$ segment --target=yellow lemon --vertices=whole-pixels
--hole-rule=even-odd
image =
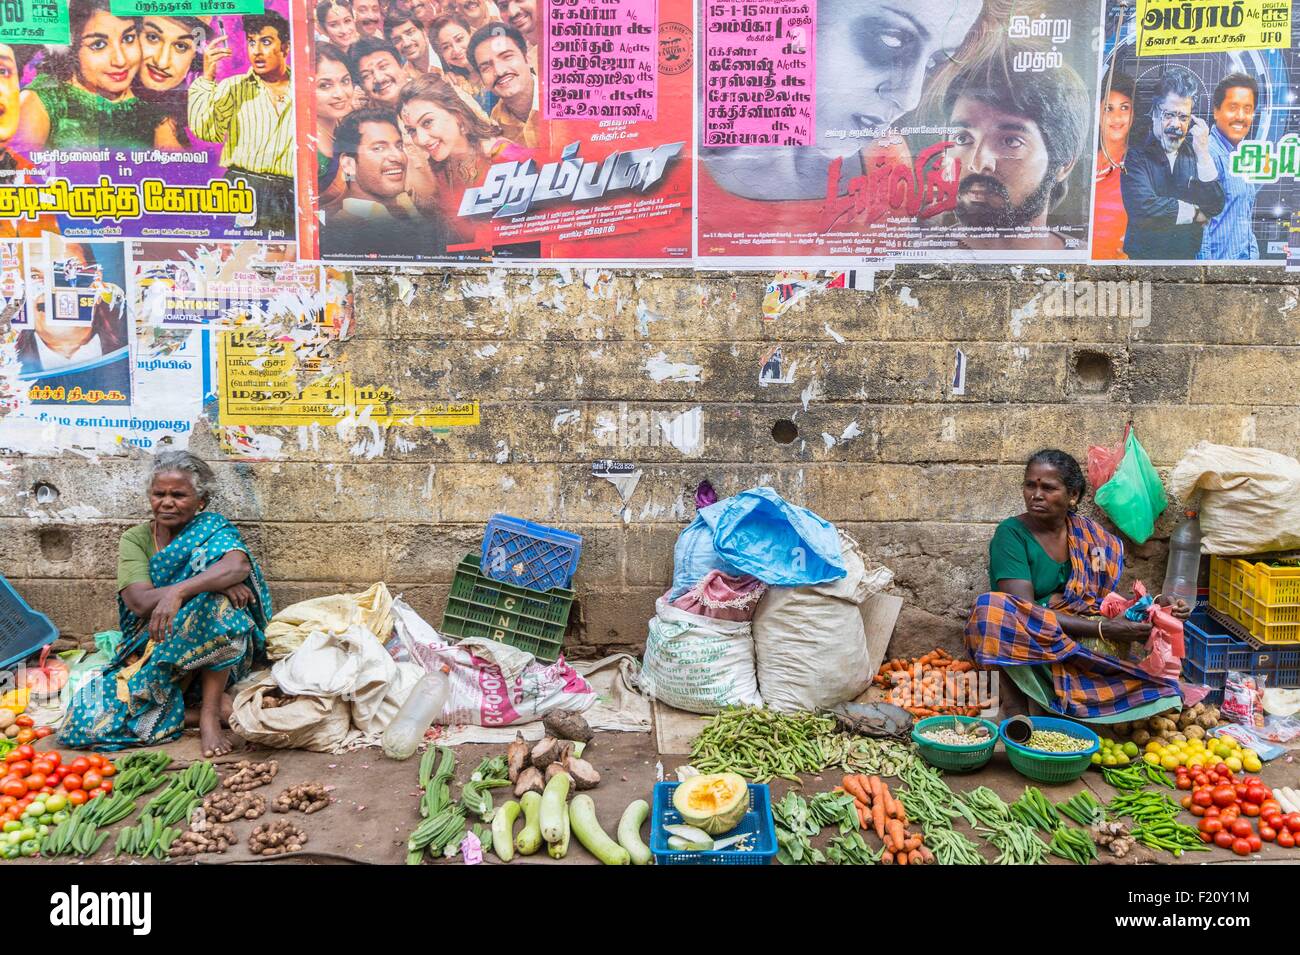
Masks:
[[[1147,743],[1145,747],[1145,752],[1149,754],[1159,751],[1160,745],[1158,741],[1152,740]]]
[[[1235,756],[1231,756],[1224,761],[1233,772],[1237,772],[1241,771],[1243,765],[1242,760]]]
[[[1163,768],[1171,770],[1176,768],[1181,764],[1181,760],[1176,755],[1166,755],[1161,759],[1160,764]]]
[[[1158,766],[1161,765],[1161,757],[1153,752],[1144,753],[1143,759],[1149,764]]]
[[[1262,768],[1262,762],[1256,757],[1245,757],[1242,762],[1243,767],[1247,772],[1254,773],[1260,772]]]

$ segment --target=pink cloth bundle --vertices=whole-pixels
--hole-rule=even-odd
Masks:
[[[718,619],[740,622],[751,620],[758,601],[766,590],[766,585],[751,575],[733,576],[714,570],[705,575],[697,584],[670,605],[696,615]]]

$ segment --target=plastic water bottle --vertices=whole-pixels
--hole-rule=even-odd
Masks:
[[[445,666],[423,675],[384,732],[382,739],[382,747],[385,754],[394,760],[405,760],[414,754],[429,728],[442,711],[448,696],[449,669]]]
[[[1181,598],[1193,609],[1197,599],[1197,588],[1201,558],[1201,533],[1197,511],[1188,509],[1185,513],[1185,520],[1175,529],[1170,538],[1168,563],[1162,593],[1173,601]]]

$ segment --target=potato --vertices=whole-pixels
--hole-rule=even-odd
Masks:
[[[1179,715],[1177,719],[1177,725],[1181,728],[1185,728],[1194,723],[1196,717],[1191,710],[1184,710]]]
[[[1132,735],[1132,740],[1138,747],[1144,747],[1152,738],[1151,733],[1145,729],[1136,729]]]
[[[20,726],[19,728],[16,723],[5,728],[4,732],[7,738],[15,738],[20,731]]]
[[[6,730],[15,723],[16,715],[13,711],[7,708],[0,708],[0,730]]]
[[[1153,731],[1163,733],[1167,732],[1171,734],[1177,732],[1177,724],[1172,720],[1166,717],[1152,717],[1149,723],[1149,725]]]
[[[1188,739],[1204,739],[1206,735],[1206,729],[1194,724],[1187,727],[1185,732]]]
[[[1187,742],[1187,737],[1183,732],[1178,732],[1173,734],[1171,738],[1173,742]]]
[[[1197,725],[1205,730],[1215,729],[1219,724],[1218,718],[1212,718],[1208,715],[1202,715],[1197,721]]]

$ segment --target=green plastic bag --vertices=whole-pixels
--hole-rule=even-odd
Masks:
[[[1166,508],[1167,500],[1161,480],[1135,433],[1131,430],[1126,442],[1125,454],[1111,479],[1095,492],[1096,503],[1122,532],[1136,543],[1141,544],[1150,538],[1156,521]]]

